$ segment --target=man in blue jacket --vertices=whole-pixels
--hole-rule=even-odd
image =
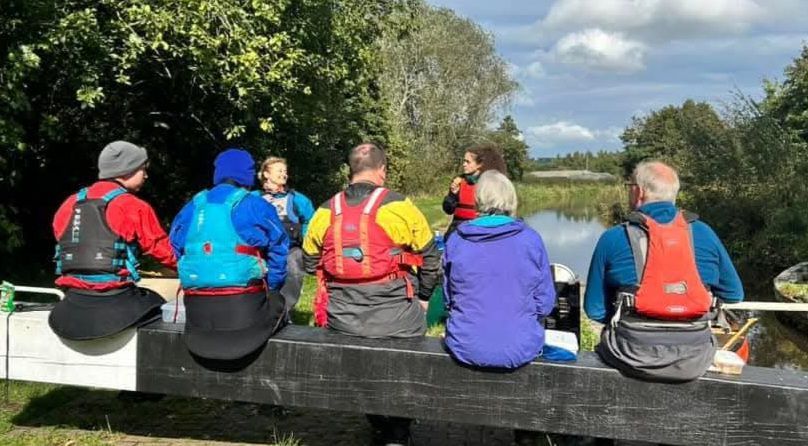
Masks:
[[[286,319],[284,299],[278,291],[284,284],[289,243],[288,237],[273,206],[256,194],[248,191],[256,178],[254,161],[249,153],[241,149],[228,149],[217,156],[214,165],[214,188],[198,193],[177,215],[171,227],[170,241],[179,260],[178,269],[186,309],[185,342],[191,352],[200,357],[219,360],[229,360],[241,358],[259,349]]]
[[[724,302],[739,302],[744,295],[740,279],[725,248],[713,230],[693,214],[680,211],[674,203],[679,189],[679,179],[675,170],[661,161],[644,161],[637,166],[628,183],[630,208],[635,211],[628,222],[609,229],[599,239],[591,260],[585,296],[585,311],[589,318],[606,324],[597,351],[603,360],[628,375],[651,380],[668,381],[684,381],[701,376],[711,363],[714,355],[714,340],[710,332],[709,319],[714,314],[712,310],[701,316],[696,312],[686,316],[690,302],[679,305],[665,304],[680,298],[686,294],[704,289]],[[684,243],[677,247],[688,255],[672,257],[661,254],[671,240],[655,240],[648,228],[670,229],[676,221],[682,221]],[[675,270],[688,271],[701,283],[663,283],[658,290],[651,290],[651,282]],[[663,232],[653,229],[655,234],[672,234]],[[645,284],[646,292],[639,294]]]

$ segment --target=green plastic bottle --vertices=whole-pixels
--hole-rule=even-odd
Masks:
[[[14,298],[15,296],[15,287],[11,284],[4,281],[0,286],[0,311],[5,312],[13,312],[15,308]]]

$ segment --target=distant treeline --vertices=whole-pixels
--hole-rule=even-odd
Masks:
[[[564,155],[558,155],[553,158],[529,159],[526,163],[526,170],[531,171],[562,170],[588,170],[594,172],[600,172],[609,173],[618,177],[623,176],[624,166],[624,156],[623,152],[606,151],[599,151],[595,153],[576,151],[572,153]]]

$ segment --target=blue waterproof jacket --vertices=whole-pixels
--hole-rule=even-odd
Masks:
[[[530,362],[540,354],[544,345],[544,330],[541,319],[550,314],[555,304],[555,291],[546,250],[540,236],[523,222],[506,216],[482,216],[459,225],[456,232],[447,241],[443,260],[444,270],[444,298],[449,310],[445,343],[452,356],[462,363],[475,366],[513,369]]]

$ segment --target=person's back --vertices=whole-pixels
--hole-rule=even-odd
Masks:
[[[380,163],[362,171],[352,164],[355,173],[349,186],[319,208],[312,219],[304,243],[304,260],[308,273],[319,272],[321,285],[315,310],[319,324],[343,333],[367,337],[411,337],[424,335],[426,329],[424,310],[438,279],[439,269],[439,254],[426,219],[410,200],[382,186],[386,169],[386,159],[380,149],[373,145],[372,153],[380,153]],[[364,144],[353,150],[359,155],[367,152]]]
[[[445,342],[452,355],[460,362],[474,366],[513,369],[530,362],[541,353],[544,342],[544,331],[541,320],[552,311],[555,301],[555,292],[547,256],[541,237],[523,222],[506,215],[484,215],[459,226],[454,237],[448,240],[444,257],[444,296],[449,310]],[[482,182],[488,173],[483,173]]]
[[[254,171],[252,158],[245,150],[230,149],[217,156],[213,188],[200,192],[182,209],[173,222],[171,230],[171,243],[180,258],[179,273],[186,309],[185,342],[191,352],[203,358],[231,360],[246,356],[262,346],[270,335],[278,329],[285,319],[285,302],[278,290],[284,283],[288,239],[273,207],[260,197],[246,189],[253,183]]]
[[[724,247],[710,228],[691,214],[680,211],[674,203],[678,188],[678,178],[673,168],[657,162],[643,162],[636,168],[631,185],[630,204],[636,211],[626,223],[610,229],[601,236],[592,257],[585,298],[585,310],[591,319],[606,323],[597,351],[603,360],[628,375],[644,379],[663,381],[687,381],[702,375],[712,362],[715,348],[709,321],[713,314],[713,296],[732,303],[744,298],[740,280]]]
[[[352,176],[350,186],[317,209],[311,221],[303,244],[304,262],[307,272],[318,275],[318,290],[315,302],[315,318],[317,324],[344,334],[367,337],[419,337],[425,333],[425,310],[439,276],[439,253],[425,217],[408,199],[383,187],[386,176],[386,156],[381,148],[374,144],[361,144],[350,151],[349,162]],[[368,415],[378,440],[386,444],[407,444],[411,419]]]
[[[138,288],[138,252],[142,251],[170,269],[176,268],[176,260],[168,242],[168,238],[151,206],[133,194],[143,187],[147,178],[148,157],[145,149],[124,141],[117,141],[105,146],[99,157],[99,181],[68,197],[56,212],[53,222],[53,229],[57,244],[57,286],[65,290],[67,296],[56,305],[49,318],[49,324],[57,335],[70,339],[93,339],[114,334],[126,328],[154,317],[163,301],[162,297],[147,289]]]

